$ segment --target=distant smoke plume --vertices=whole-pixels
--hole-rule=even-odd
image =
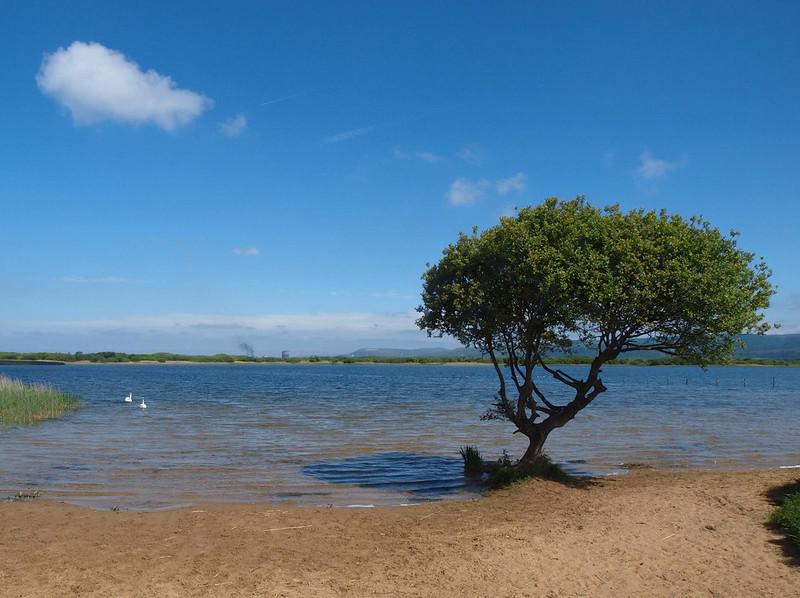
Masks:
[[[248,343],[244,341],[240,341],[238,345],[239,349],[246,355],[249,357],[255,357],[255,352],[253,346]]]

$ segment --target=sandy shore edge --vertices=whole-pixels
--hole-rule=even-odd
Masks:
[[[91,596],[601,596],[796,596],[800,583],[800,559],[781,534],[765,525],[775,489],[799,477],[797,469],[744,472],[664,472],[643,470],[621,478],[596,480],[579,489],[543,481],[529,481],[469,503],[445,502],[410,508],[344,509],[286,509],[268,505],[209,505],[152,513],[95,511],[46,500],[0,503],[0,596],[86,595]]]

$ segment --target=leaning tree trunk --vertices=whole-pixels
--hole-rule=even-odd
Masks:
[[[527,435],[529,440],[529,445],[526,451],[515,466],[522,470],[530,470],[535,466],[537,459],[541,456],[545,442],[550,430],[536,430]]]

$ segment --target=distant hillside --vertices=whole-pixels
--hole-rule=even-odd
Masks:
[[[790,359],[800,359],[800,334],[777,334],[764,336],[752,335],[743,335],[746,345],[744,348],[736,352],[735,356],[742,358],[753,358]]]
[[[734,357],[741,359],[749,358],[795,360],[800,359],[800,334],[789,334],[777,335],[773,334],[764,336],[752,335],[741,335],[746,346],[736,351]],[[346,355],[350,357],[444,357],[448,358],[467,357],[480,357],[481,353],[473,349],[461,347],[453,349],[437,348],[403,349],[381,348],[363,348]],[[576,342],[570,354],[577,356],[588,356],[593,354],[592,350]],[[657,355],[649,351],[638,351],[626,354],[626,358],[652,358]]]

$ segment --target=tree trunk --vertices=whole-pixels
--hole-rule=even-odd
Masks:
[[[517,467],[523,470],[532,468],[538,458],[542,453],[543,447],[549,432],[539,431],[528,436],[529,440],[529,446],[524,454],[517,464]]]

